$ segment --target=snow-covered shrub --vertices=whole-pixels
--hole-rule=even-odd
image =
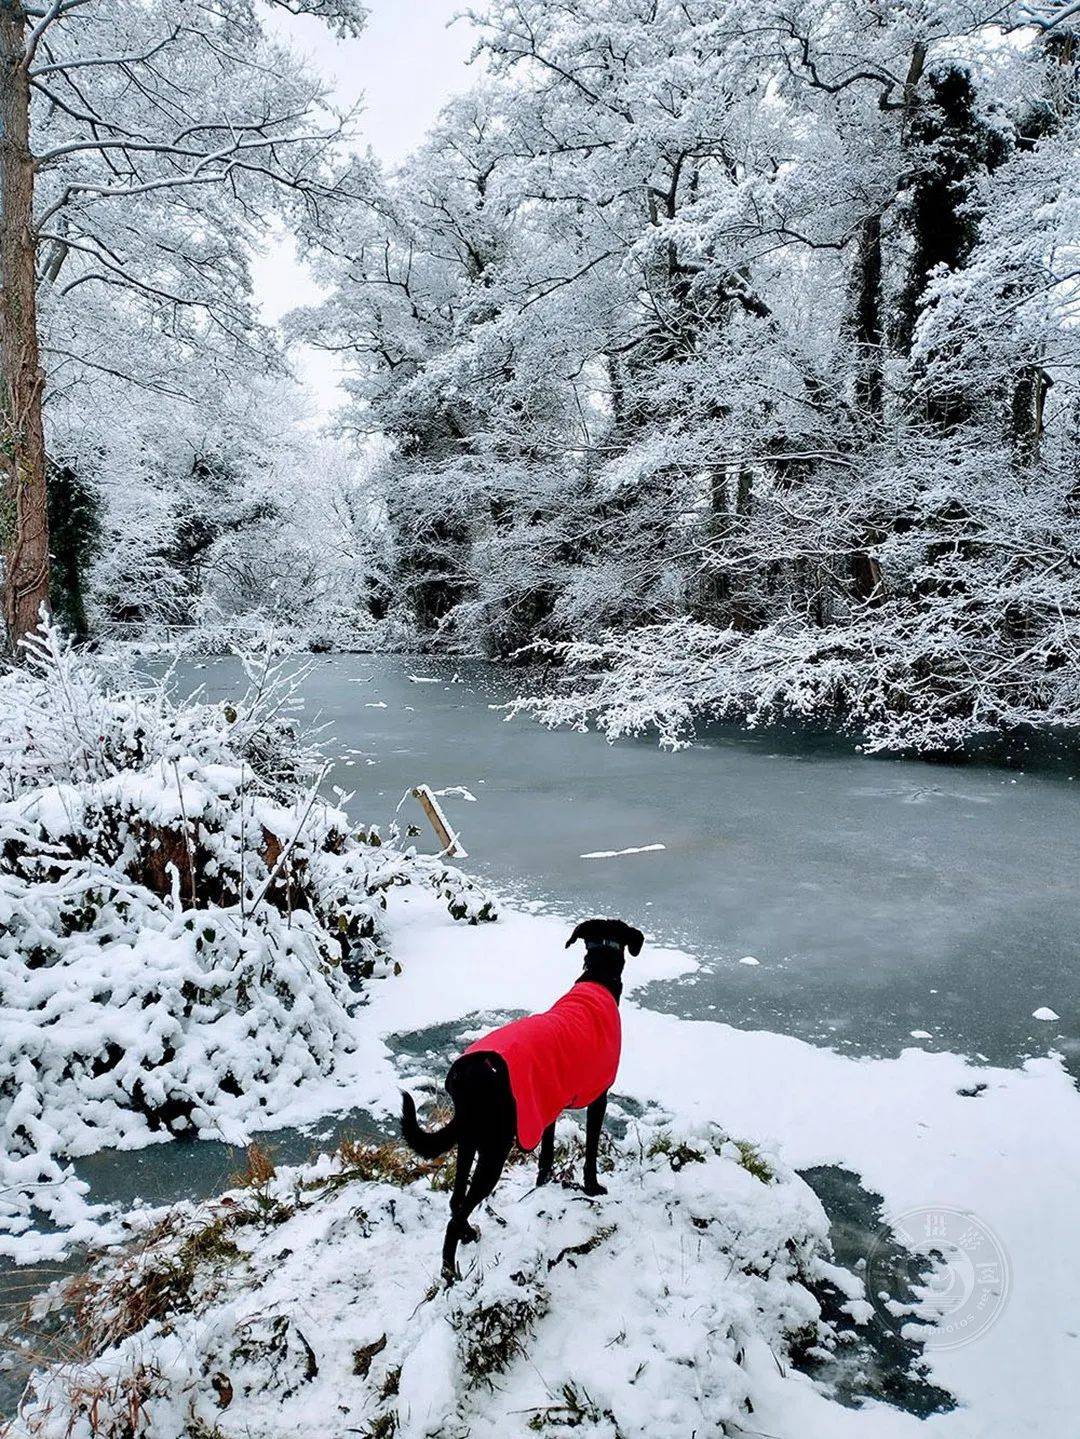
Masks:
[[[302,738],[299,725],[301,672],[274,658],[241,655],[247,678],[247,692],[234,702],[207,705],[196,700],[177,705],[170,697],[167,679],[156,683],[127,673],[116,654],[106,659],[68,647],[58,629],[44,621],[37,634],[25,638],[25,664],[0,671],[0,799],[13,800],[29,790],[51,785],[78,784],[189,755],[201,761],[248,765],[252,782],[265,791],[282,794],[302,776],[317,772],[317,749]]]
[[[448,1289],[436,1282],[447,1198],[415,1173],[415,1159],[366,1167],[340,1154],[305,1168],[261,1174],[258,1184],[196,1207],[184,1205],[151,1223],[136,1244],[103,1257],[87,1276],[63,1283],[37,1305],[42,1327],[74,1326],[83,1357],[35,1375],[24,1399],[18,1432],[43,1439],[91,1432],[100,1439],[131,1435],[129,1395],[137,1391],[140,1435],[216,1434],[221,1439],[315,1432],[329,1439],[348,1434],[522,1439],[524,1433],[558,1434],[572,1428],[608,1439],[672,1439],[751,1426],[760,1384],[776,1384],[778,1368],[808,1344],[829,1348],[839,1341],[822,1317],[815,1290],[840,1280],[855,1294],[861,1281],[831,1264],[826,1216],[808,1186],[790,1170],[770,1160],[767,1180],[746,1167],[741,1150],[714,1130],[674,1132],[646,1127],[614,1148],[609,1197],[597,1204],[558,1184],[535,1190],[531,1164],[513,1164],[480,1217],[480,1243],[462,1252],[463,1280]]]
[[[972,667],[971,654],[995,649],[1008,622],[1008,607],[992,608],[955,593],[920,608],[897,603],[866,612],[843,627],[815,628],[794,617],[747,633],[683,618],[601,638],[545,648],[565,662],[551,690],[520,698],[511,708],[531,712],[548,725],[595,726],[611,738],[655,731],[663,745],[676,748],[691,742],[696,721],[718,719],[758,725],[792,720],[837,726],[860,737],[864,751],[956,751],[975,740],[1039,725],[1075,729],[1080,725],[1080,666],[1067,626],[1048,610],[1043,625],[1000,651],[996,667],[984,673]]]
[[[233,1137],[266,1122],[297,1087],[332,1073],[356,1042],[349,1012],[362,998],[363,981],[390,967],[381,920],[390,888],[419,882],[440,895],[453,917],[475,922],[495,916],[491,901],[462,874],[351,824],[345,814],[319,797],[319,757],[297,732],[294,684],[271,667],[253,671],[250,693],[236,703],[175,705],[163,685],[113,688],[100,662],[74,656],[46,625],[24,668],[0,675],[0,739],[5,791],[0,820],[0,1226],[17,1234],[30,1226],[32,1206],[62,1219],[63,1159],[182,1133]]]

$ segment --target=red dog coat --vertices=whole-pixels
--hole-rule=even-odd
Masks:
[[[621,1026],[618,1006],[611,992],[602,983],[579,981],[545,1013],[520,1019],[498,1029],[469,1046],[465,1053],[498,1053],[506,1062],[517,1114],[517,1137],[522,1150],[533,1150],[545,1130],[564,1109],[586,1107],[607,1091],[616,1077],[621,1048]]]

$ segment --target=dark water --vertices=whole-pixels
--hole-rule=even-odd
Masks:
[[[891,1055],[916,1042],[1010,1065],[1052,1047],[1080,1062],[1079,783],[1062,764],[1026,771],[981,764],[956,766],[860,757],[848,743],[815,736],[714,727],[691,749],[670,755],[646,739],[609,744],[599,735],[546,731],[525,717],[508,721],[493,706],[511,696],[514,676],[481,662],[338,655],[318,659],[304,687],[312,712],[330,723],[341,758],[330,781],[355,792],[349,809],[367,821],[387,822],[408,787],[467,786],[479,802],[443,801],[471,856],[462,867],[519,896],[547,900],[570,915],[622,914],[658,940],[684,945],[706,962],[702,973],[648,990],[648,1004],[672,1012],[783,1032],[859,1054]],[[182,670],[178,684],[204,683],[212,697],[234,692],[237,666],[228,659]],[[660,843],[664,850],[592,860],[582,854]],[[422,847],[435,845],[412,800],[401,811],[423,825]],[[1046,1005],[1062,1016],[1059,1022],[1036,1022],[1032,1012]],[[436,677],[439,683],[413,683],[408,676]]]
[[[825,1286],[817,1294],[824,1318],[833,1324],[844,1339],[829,1360],[811,1360],[800,1366],[823,1386],[831,1396],[847,1406],[857,1407],[867,1395],[924,1417],[956,1407],[954,1397],[931,1380],[920,1344],[902,1335],[903,1321],[885,1322],[885,1306],[879,1302],[868,1324],[854,1327],[843,1309],[844,1295]],[[864,1276],[863,1266],[871,1252],[876,1256],[874,1295],[879,1299],[911,1303],[916,1285],[926,1281],[927,1261],[900,1245],[884,1222],[881,1197],[866,1190],[855,1173],[835,1166],[819,1166],[802,1172],[802,1177],[818,1195],[828,1215],[835,1263]]]

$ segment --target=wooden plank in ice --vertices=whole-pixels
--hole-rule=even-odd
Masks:
[[[412,792],[420,804],[434,829],[443,851],[448,857],[462,859],[468,858],[467,852],[451,827],[437,800],[427,784],[423,784],[414,788]]]

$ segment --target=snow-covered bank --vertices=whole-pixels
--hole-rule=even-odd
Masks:
[[[448,1290],[438,1282],[439,1248],[446,1210],[445,1167],[418,1179],[416,1162],[356,1147],[307,1169],[257,1174],[257,1185],[155,1222],[127,1255],[72,1286],[53,1320],[71,1323],[90,1354],[37,1378],[12,1432],[44,1439],[205,1436],[280,1439],[307,1434],[515,1439],[527,1432],[663,1439],[754,1429],[759,1407],[789,1397],[793,1413],[813,1394],[809,1381],[789,1369],[793,1354],[837,1344],[814,1295],[825,1286],[856,1295],[861,1283],[830,1262],[826,1218],[815,1196],[797,1176],[724,1139],[712,1125],[687,1133],[644,1124],[611,1157],[610,1194],[598,1203],[558,1183],[536,1190],[532,1164],[514,1164],[487,1210],[480,1245],[464,1256],[464,1280]]]
[[[913,1210],[958,1211],[986,1227],[1005,1248],[1012,1285],[992,1323],[967,1344],[946,1349],[919,1323],[932,1379],[957,1397],[959,1408],[924,1420],[877,1403],[844,1409],[804,1379],[781,1374],[765,1339],[749,1338],[740,1368],[755,1411],[742,1427],[784,1439],[1055,1439],[1070,1432],[1078,1396],[1074,1357],[1080,1264],[1071,1240],[1072,1197],[1080,1180],[1080,1099],[1056,1059],[1013,1070],[976,1067],[957,1057],[911,1050],[895,1061],[854,1060],[781,1036],[660,1014],[646,1008],[643,985],[693,968],[687,955],[649,945],[627,968],[623,1057],[613,1110],[670,1113],[676,1128],[700,1133],[710,1125],[758,1146],[776,1170],[839,1162],[883,1196],[886,1216],[896,1226]],[[567,922],[556,915],[510,912],[497,924],[476,930],[454,924],[431,895],[409,888],[392,897],[387,921],[401,974],[369,989],[370,1003],[352,1017],[354,1046],[344,1089],[341,1072],[303,1086],[278,1114],[278,1123],[301,1123],[349,1105],[392,1117],[402,1074],[397,1036],[440,1026],[424,1071],[439,1085],[443,1051],[496,1015],[548,1005],[577,971],[563,948]],[[446,1196],[398,1196],[397,1230],[378,1220],[377,1258],[361,1235],[360,1201],[291,1221],[298,1228],[266,1238],[257,1263],[281,1271],[280,1288],[221,1290],[205,1343],[226,1343],[215,1324],[240,1321],[246,1304],[273,1315],[275,1302],[292,1305],[322,1373],[337,1374],[345,1341],[359,1348],[388,1335],[385,1364],[408,1363],[418,1344],[415,1375],[451,1373],[457,1331],[446,1323],[451,1300],[437,1299],[401,1329],[434,1278]],[[571,1310],[552,1308],[528,1353],[553,1356],[549,1365],[522,1365],[511,1391],[469,1391],[473,1433],[495,1433],[521,1383],[522,1405],[548,1406],[553,1425],[559,1413],[560,1356],[593,1343],[595,1299],[624,1309],[630,1344],[656,1343],[655,1293],[637,1308],[615,1297],[627,1271],[650,1275],[651,1255],[597,1247],[584,1301],[577,1290]],[[537,1252],[550,1256],[579,1238],[576,1215],[605,1216],[563,1196],[531,1196],[529,1170],[507,1181],[481,1219],[482,1241],[462,1258],[480,1261],[484,1275],[538,1274]],[[647,1191],[652,1181],[640,1176],[611,1194],[611,1203],[635,1205],[635,1219],[619,1230],[653,1229],[670,1195]],[[583,1386],[600,1413],[584,1431],[606,1436],[604,1407],[633,1421],[634,1385],[612,1402],[598,1386],[615,1361],[598,1347],[594,1375]],[[254,1396],[234,1398],[231,1418],[215,1417],[223,1434],[242,1421],[255,1433],[283,1396],[261,1392],[258,1366],[246,1377]],[[685,1248],[664,1281],[691,1313],[697,1279],[694,1250]],[[454,1414],[462,1392],[445,1388],[408,1393],[409,1411],[429,1398]],[[947,1294],[930,1281],[917,1319],[945,1314]],[[774,1197],[753,1190],[745,1222],[764,1223]],[[286,1355],[306,1352],[275,1332],[259,1342]],[[154,1362],[190,1364],[172,1338]],[[929,1255],[936,1239],[908,1227],[909,1242]],[[183,1432],[165,1420],[146,1434],[175,1439]],[[788,1188],[804,1215],[817,1205],[804,1191]],[[664,1226],[649,1242],[667,1245],[674,1235]],[[530,1415],[519,1416],[514,1434],[526,1433]],[[369,1385],[352,1392],[368,1404]],[[304,1414],[304,1383],[294,1402]]]

